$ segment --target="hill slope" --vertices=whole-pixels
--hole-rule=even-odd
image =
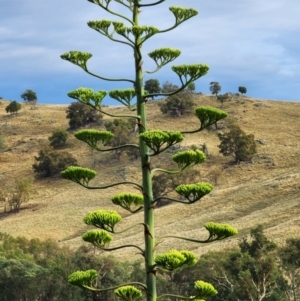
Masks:
[[[156,209],[157,237],[168,234],[204,238],[206,233],[202,226],[207,221],[228,222],[239,229],[239,235],[232,239],[204,246],[171,239],[165,240],[158,247],[158,252],[177,246],[195,251],[199,255],[205,251],[233,245],[243,236],[249,233],[249,229],[258,224],[263,224],[267,236],[279,242],[291,236],[299,236],[300,226],[300,103],[267,101],[240,97],[226,103],[223,109],[228,112],[230,118],[234,119],[246,133],[253,133],[257,142],[258,151],[253,164],[246,163],[231,165],[232,158],[224,158],[218,151],[219,140],[215,131],[204,131],[195,135],[187,135],[182,146],[206,144],[211,154],[207,162],[196,168],[201,171],[201,180],[217,180],[214,190],[200,202],[193,205],[174,204]],[[117,192],[128,190],[128,186],[99,191],[90,191],[58,177],[53,178],[35,179],[33,186],[35,193],[18,214],[0,214],[0,232],[6,232],[15,236],[20,235],[30,238],[52,238],[64,244],[76,247],[81,243],[80,236],[87,228],[82,221],[83,216],[89,211],[97,209],[116,209],[122,214],[124,227],[143,221],[142,212],[132,216],[111,204],[110,197]],[[49,144],[48,138],[54,129],[60,128],[67,129],[68,125],[65,111],[67,106],[49,105],[38,105],[36,111],[25,105],[17,117],[11,118],[5,113],[6,101],[0,101],[0,133],[4,138],[7,148],[0,153],[0,189],[7,192],[13,186],[15,177],[33,176],[32,164],[39,149]],[[94,183],[108,183],[111,181],[139,179],[139,162],[125,157],[119,161],[109,154],[94,154],[88,146],[71,136],[66,150],[75,155],[80,165],[95,169],[99,175]],[[188,116],[173,118],[161,115],[157,103],[151,102],[147,104],[148,110],[149,128],[168,130],[192,129],[198,126],[197,120]],[[136,242],[143,245],[141,233],[134,234],[139,228],[135,228],[127,233],[114,238],[114,245]],[[212,97],[198,96],[197,105],[221,106]],[[114,253],[126,258],[132,258],[132,250],[122,250]],[[108,111],[118,113],[127,112],[125,108],[109,106]],[[162,154],[162,161],[166,165],[171,154]],[[0,213],[4,210],[0,202]]]

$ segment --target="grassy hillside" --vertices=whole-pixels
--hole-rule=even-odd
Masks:
[[[181,235],[204,238],[206,234],[202,227],[205,222],[212,221],[229,223],[239,229],[239,235],[235,238],[206,246],[170,239],[158,245],[158,251],[175,247],[179,242],[181,247],[194,251],[198,255],[209,250],[233,245],[253,227],[262,223],[268,236],[278,242],[300,234],[300,103],[267,101],[241,97],[225,103],[223,108],[231,118],[235,120],[246,133],[253,133],[257,142],[258,153],[254,158],[254,163],[231,164],[233,158],[226,158],[221,155],[217,146],[219,142],[216,131],[206,131],[193,135],[187,135],[182,146],[206,144],[211,154],[206,163],[197,167],[201,172],[201,180],[217,181],[213,192],[198,203],[191,205],[172,204],[165,207],[156,209],[157,238],[166,234]],[[4,214],[0,202],[0,231],[29,238],[52,238],[70,246],[78,246],[81,242],[80,236],[87,228],[82,221],[83,216],[89,211],[97,209],[116,209],[122,214],[124,227],[143,220],[142,212],[131,216],[111,204],[110,197],[117,192],[128,190],[128,186],[99,191],[89,191],[57,176],[53,178],[35,179],[33,186],[34,192],[29,203],[25,204],[20,212],[15,214]],[[6,191],[13,187],[15,177],[32,176],[34,157],[42,147],[49,144],[48,138],[54,129],[67,129],[66,106],[60,105],[37,105],[37,110],[31,110],[30,106],[24,105],[18,116],[11,118],[5,111],[8,102],[1,100],[0,109],[0,134],[4,137],[6,148],[0,152],[0,189]],[[119,162],[112,154],[94,154],[88,146],[74,138],[70,133],[68,145],[65,149],[70,152],[77,158],[80,165],[94,169],[99,173],[94,184],[107,183],[112,181],[139,179],[139,162],[123,156]],[[152,129],[175,130],[192,129],[198,126],[197,120],[190,115],[178,118],[162,116],[156,102],[147,103],[149,126]],[[142,244],[142,236],[136,228],[125,234],[114,237],[114,245],[135,242]],[[199,96],[196,101],[197,105],[209,105],[220,107],[214,98],[206,96]],[[124,258],[132,258],[132,250],[114,252]],[[127,112],[125,108],[117,107],[109,107],[106,111],[119,113]],[[170,154],[160,155],[164,165],[169,164]]]

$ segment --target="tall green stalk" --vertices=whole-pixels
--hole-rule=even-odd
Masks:
[[[147,291],[147,300],[156,300],[157,296],[156,289],[156,277],[154,269],[154,260],[155,256],[154,252],[155,248],[154,225],[154,213],[153,200],[152,185],[150,169],[151,159],[149,155],[149,149],[145,142],[139,137],[139,144],[141,159],[142,181],[144,201],[144,226],[146,229],[144,233],[145,251],[144,255],[145,261],[145,272]],[[140,117],[141,115],[140,123],[138,127],[139,133],[141,134],[147,131],[147,125],[145,105],[143,82],[143,74],[142,65],[143,59],[141,49],[142,42],[140,37],[138,36],[135,41],[135,48],[134,52],[136,73],[135,85],[137,101],[137,112]],[[139,9],[135,2],[133,14],[133,22],[135,26],[139,26]]]
[[[163,254],[155,255],[155,249],[156,245],[155,238],[154,215],[155,205],[163,196],[153,199],[152,178],[155,172],[177,173],[205,161],[205,156],[200,150],[177,152],[172,159],[178,166],[178,170],[151,169],[151,157],[156,156],[170,147],[183,140],[183,134],[191,134],[200,131],[227,116],[225,112],[209,107],[200,107],[195,110],[195,115],[200,121],[200,127],[191,131],[174,132],[170,131],[148,130],[147,125],[145,104],[148,97],[172,95],[179,92],[196,80],[207,73],[209,68],[205,65],[201,64],[172,66],[172,70],[178,75],[181,85],[176,92],[166,93],[147,94],[143,87],[143,78],[145,73],[151,73],[155,72],[179,56],[181,51],[175,49],[163,48],[152,51],[148,55],[154,60],[156,67],[154,71],[143,71],[143,65],[142,46],[152,35],[167,32],[175,28],[185,21],[198,14],[194,9],[187,9],[180,7],[169,7],[175,18],[175,24],[168,29],[160,30],[151,26],[139,26],[139,20],[141,9],[150,9],[166,0],[161,0],[151,3],[142,4],[143,0],[114,0],[130,11],[131,18],[110,10],[109,5],[113,0],[88,0],[110,13],[121,18],[131,25],[126,26],[122,23],[105,20],[87,22],[89,26],[113,41],[127,45],[133,49],[135,66],[135,79],[108,78],[95,74],[88,69],[87,62],[91,57],[90,53],[71,51],[62,55],[61,57],[80,67],[89,74],[103,80],[114,81],[124,81],[133,84],[134,88],[110,91],[108,95],[129,108],[129,115],[114,115],[104,111],[101,105],[102,101],[108,93],[104,91],[97,92],[87,88],[80,88],[68,93],[70,97],[88,105],[102,113],[114,117],[135,118],[137,123],[139,135],[139,144],[125,144],[117,148],[134,147],[139,148],[142,179],[141,183],[125,181],[97,186],[91,186],[90,181],[96,176],[96,172],[87,168],[71,166],[61,173],[64,178],[71,180],[88,189],[103,189],[123,184],[132,185],[140,189],[141,194],[125,193],[118,194],[112,197],[112,202],[133,213],[143,210],[144,214],[144,221],[139,224],[143,226],[144,242],[143,248],[134,244],[111,248],[107,248],[112,239],[110,233],[115,234],[115,227],[121,220],[121,216],[115,211],[96,210],[86,215],[84,221],[87,225],[92,225],[99,229],[87,231],[81,238],[104,250],[109,251],[127,247],[133,247],[139,250],[144,259],[145,267],[145,283],[128,283],[105,289],[94,286],[94,280],[98,277],[96,270],[79,271],[70,275],[69,283],[91,290],[96,291],[113,289],[121,299],[131,301],[140,299],[144,293],[147,301],[163,300],[173,297],[183,300],[189,299],[193,300],[206,298],[217,294],[216,290],[209,284],[199,280],[195,282],[195,297],[175,296],[168,293],[157,297],[156,284],[156,273],[170,271],[195,264],[196,260],[195,256],[192,252],[171,250]],[[169,200],[186,204],[194,203],[209,193],[214,188],[209,183],[201,182],[193,184],[180,185],[174,190],[186,200],[167,198]],[[207,243],[217,240],[223,239],[236,234],[237,230],[228,225],[209,222],[204,225],[208,233],[208,238],[203,240],[169,235],[163,238],[174,237],[192,242]],[[94,130],[81,130],[75,133],[76,138],[85,142],[98,151],[107,151],[117,149],[104,147],[113,136],[111,132]],[[130,103],[136,98],[136,104]]]

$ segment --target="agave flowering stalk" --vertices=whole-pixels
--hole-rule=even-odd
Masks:
[[[88,189],[103,189],[120,185],[130,185],[138,188],[141,193],[120,193],[112,197],[112,203],[123,208],[133,214],[140,211],[144,211],[144,219],[138,224],[130,227],[141,227],[140,232],[144,237],[144,243],[143,248],[134,244],[117,247],[113,247],[113,235],[128,230],[116,231],[116,227],[122,220],[121,216],[115,211],[96,210],[87,214],[84,218],[84,223],[97,227],[83,234],[83,240],[91,243],[101,249],[109,251],[127,247],[137,249],[144,259],[145,271],[145,283],[126,283],[110,288],[100,288],[95,286],[97,275],[96,270],[80,271],[70,274],[69,283],[95,291],[113,289],[115,294],[123,300],[130,301],[139,300],[143,295],[149,301],[163,300],[174,295],[167,294],[157,296],[156,285],[156,274],[161,271],[170,271],[195,264],[196,258],[194,254],[186,250],[170,250],[163,254],[155,255],[155,248],[156,244],[154,219],[155,205],[159,198],[153,199],[152,178],[155,172],[178,173],[193,166],[203,163],[206,159],[204,153],[199,150],[191,150],[179,152],[173,155],[173,160],[178,166],[177,170],[151,169],[151,158],[158,155],[172,146],[182,141],[185,135],[201,131],[207,127],[226,117],[226,112],[210,107],[200,107],[195,110],[195,117],[199,119],[200,123],[199,127],[191,131],[165,131],[148,129],[146,111],[146,99],[158,96],[169,96],[179,92],[207,73],[209,69],[207,65],[199,63],[188,65],[175,65],[170,68],[177,74],[181,84],[176,91],[168,93],[157,93],[149,94],[143,87],[143,80],[145,73],[154,73],[177,58],[181,54],[180,50],[168,48],[155,49],[148,54],[155,64],[154,70],[144,70],[142,45],[155,35],[167,32],[174,29],[184,22],[198,14],[195,9],[172,6],[170,10],[175,20],[173,25],[165,29],[159,29],[153,26],[140,26],[140,19],[143,10],[153,9],[166,0],[156,0],[145,3],[141,0],[87,0],[113,15],[119,17],[121,21],[99,20],[89,21],[88,26],[114,42],[124,44],[132,49],[134,56],[135,77],[131,78],[108,78],[103,75],[93,73],[88,66],[88,61],[93,57],[90,53],[78,51],[72,51],[62,54],[61,58],[68,61],[81,68],[89,74],[102,80],[118,82],[127,82],[130,87],[126,89],[118,89],[110,91],[94,91],[89,88],[79,88],[68,93],[68,96],[85,104],[104,114],[119,118],[135,118],[139,135],[139,140],[137,144],[127,144],[111,148],[105,146],[114,135],[107,131],[89,130],[81,130],[75,133],[75,137],[98,151],[110,151],[120,148],[133,147],[139,150],[140,155],[141,182],[124,181],[113,183],[105,183],[99,186],[92,186],[90,182],[96,177],[96,171],[84,167],[70,166],[61,173],[64,178],[75,182]],[[179,185],[175,190],[185,201],[169,198],[174,201],[189,204],[199,201],[213,189],[212,184],[202,182]],[[225,238],[237,234],[237,230],[229,225],[210,222],[204,225],[209,234],[207,239],[180,237],[176,238],[201,243],[206,243]],[[195,280],[195,297],[175,296],[182,300],[200,300],[213,296],[218,292],[209,284],[200,280]],[[101,102],[107,95],[118,101],[128,109],[128,114],[122,115],[114,115],[106,111]],[[128,11],[128,15],[124,15],[111,9],[111,2],[116,2]],[[171,234],[164,238],[176,237]]]

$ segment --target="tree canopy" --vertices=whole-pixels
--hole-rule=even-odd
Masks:
[[[146,81],[145,82],[144,89],[150,94],[158,93],[161,92],[161,89],[159,81],[156,79],[150,79]],[[153,100],[153,97],[152,98]]]
[[[67,140],[68,136],[68,132],[65,130],[61,129],[57,129],[53,131],[51,136],[47,139],[50,141],[50,146],[55,147],[53,148],[61,147],[65,145],[66,145]]]
[[[188,269],[180,269],[171,273],[162,271],[157,274],[159,294],[167,293],[191,296],[194,292],[193,281],[196,276],[213,284],[218,291],[217,295],[208,300],[215,301],[226,300],[231,301],[236,300],[287,301],[297,301],[300,294],[300,237],[288,238],[280,247],[265,235],[263,228],[260,225],[250,230],[250,234],[242,238],[241,242],[236,248],[215,252],[211,251],[201,256],[198,262],[192,267]],[[37,300],[49,301],[60,300],[85,301],[90,300],[114,301],[118,300],[112,291],[105,290],[101,293],[84,291],[70,286],[65,280],[70,271],[93,269],[100,271],[97,281],[102,288],[107,288],[129,281],[142,282],[144,278],[144,272],[140,261],[128,263],[110,256],[98,256],[93,247],[84,245],[75,250],[63,246],[51,239],[27,239],[23,237],[14,237],[0,232],[0,300],[10,301],[21,300]]]
[[[167,99],[159,103],[159,105],[160,109],[163,114],[167,114],[175,117],[179,117],[188,113],[192,112],[192,110],[194,106],[194,101],[193,96],[194,98],[192,91],[188,89],[185,89],[180,92],[167,97]],[[165,89],[171,89],[168,91],[172,90],[174,86],[169,86]]]
[[[246,94],[247,92],[247,88],[243,86],[239,86],[238,91],[243,94]]]
[[[75,157],[70,153],[66,151],[58,151],[47,148],[46,148],[39,150],[38,156],[34,157],[36,162],[32,165],[34,172],[38,174],[39,175],[47,177],[53,176],[57,174],[70,165],[77,165],[77,161]]]
[[[25,103],[28,103],[33,105],[34,107],[36,104],[37,100],[37,96],[36,92],[32,91],[34,90],[28,89],[23,93],[22,92],[21,97]]]
[[[21,104],[16,101],[12,101],[5,109],[7,113],[11,113],[13,115],[17,114],[17,113],[21,108]]]
[[[101,123],[101,119],[104,116],[89,106],[85,104],[78,101],[76,102],[72,102],[68,107],[66,111],[67,115],[66,116],[68,120],[69,118],[69,125],[71,129],[76,129],[92,123]]]
[[[228,156],[232,155],[235,159],[235,162],[238,163],[241,161],[246,161],[250,160],[257,151],[256,149],[256,145],[253,134],[247,134],[243,131],[241,129],[237,124],[231,124],[229,127],[230,132],[223,133],[219,133],[218,136],[221,142],[219,146],[220,151],[224,156]]]
[[[218,94],[221,90],[221,84],[220,86],[219,82],[210,82],[210,86],[209,88],[212,94],[216,96],[218,95]]]

